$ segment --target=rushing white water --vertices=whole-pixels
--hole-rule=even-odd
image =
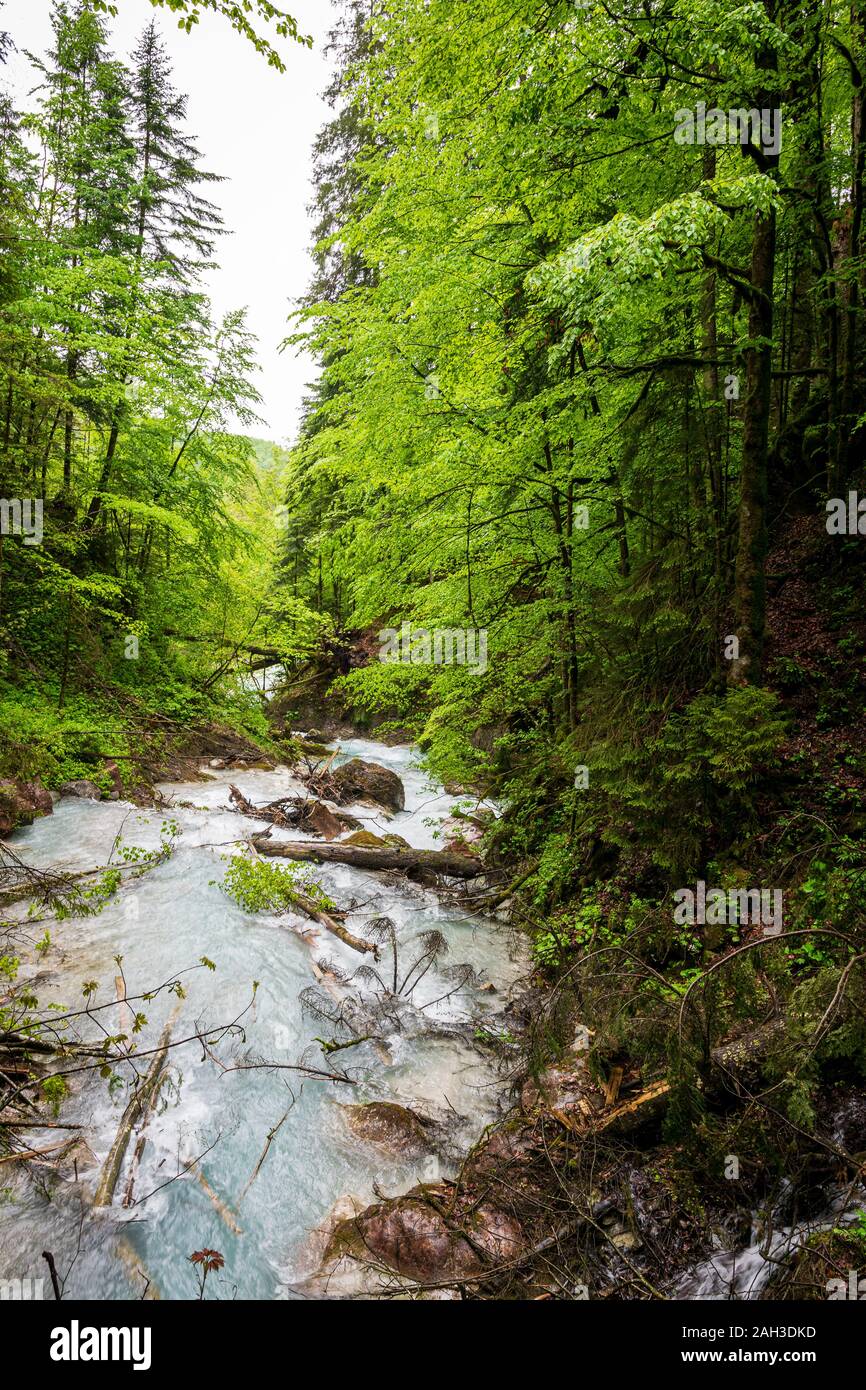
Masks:
[[[61,1119],[82,1123],[93,1155],[44,1185],[8,1166],[0,1172],[0,1278],[37,1278],[46,1274],[40,1252],[50,1248],[66,1281],[66,1298],[140,1298],[146,1276],[164,1299],[196,1296],[190,1253],[207,1246],[224,1254],[225,1267],[212,1289],[214,1296],[265,1299],[293,1296],[292,1284],[309,1271],[309,1236],[344,1194],[374,1201],[374,1186],[391,1195],[434,1173],[437,1160],[395,1157],[352,1136],[340,1104],[390,1099],[454,1121],[460,1139],[473,1139],[496,1110],[502,1092],[492,1065],[471,1042],[409,1028],[334,1056],[334,1068],[348,1067],[359,1083],[353,1087],[308,1079],[289,1069],[222,1070],[194,1043],[172,1051],[171,1080],[149,1125],[131,1209],[121,1205],[136,1139],[132,1139],[112,1207],[92,1208],[95,1180],[112,1142],[129,1093],[91,1075],[77,1083]],[[351,975],[363,958],[303,917],[244,913],[220,888],[228,856],[260,825],[227,809],[229,781],[258,804],[302,790],[288,770],[215,772],[205,781],[164,787],[180,830],[173,856],[122,889],[99,916],[49,923],[53,944],[45,961],[23,963],[38,976],[38,1000],[80,1009],[84,981],[99,983],[94,1003],[112,1001],[119,954],[130,997],[158,985],[206,956],[218,967],[184,976],[186,999],[165,995],[136,1006],[148,1015],[138,1048],[152,1046],[175,1009],[174,1039],[225,1024],[245,1010],[259,981],[255,1004],[242,1018],[243,1038],[217,1048],[222,1061],[326,1064],[316,1037],[333,1037],[333,1025],[302,1010],[298,995],[314,983],[313,962],[332,962]],[[493,1015],[523,962],[506,927],[444,905],[430,892],[348,867],[309,865],[310,874],[340,907],[356,902],[346,926],[361,936],[372,917],[387,915],[396,923],[404,970],[420,954],[414,940],[423,929],[438,928],[449,941],[448,963],[466,962],[496,985],[496,995],[469,986],[417,1016],[446,1024]],[[127,845],[155,848],[166,812],[64,798],[51,815],[15,835],[14,848],[25,861],[43,868],[75,870],[106,863],[119,829]],[[436,830],[456,803],[412,765],[412,751],[355,739],[341,744],[341,757],[366,757],[396,770],[406,786],[406,811],[390,819],[366,807],[348,807],[371,831],[399,833],[415,847],[436,847]],[[412,1003],[428,1004],[454,987],[437,966],[427,974]],[[258,1174],[247,1189],[268,1136],[288,1109]],[[100,1015],[108,1032],[122,1030],[118,1008]],[[57,1131],[32,1132],[33,1143],[57,1142]],[[376,983],[365,980],[352,988],[373,997]],[[85,1020],[84,1036],[99,1037],[97,1022]],[[198,1155],[199,1167],[176,1177]],[[215,1198],[234,1214],[228,1223]],[[388,948],[380,969],[388,979]],[[276,838],[300,838],[274,829]]]
[[[827,1207],[811,1219],[793,1222],[785,1215],[793,1191],[787,1183],[779,1200],[770,1212],[758,1211],[753,1216],[751,1238],[749,1246],[730,1249],[720,1249],[678,1282],[674,1295],[678,1300],[754,1300],[760,1298],[774,1273],[816,1233],[849,1225],[861,1211],[864,1195],[862,1189],[835,1189],[829,1193]]]

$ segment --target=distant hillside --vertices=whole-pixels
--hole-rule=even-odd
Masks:
[[[248,436],[255,449],[257,467],[263,472],[267,473],[278,472],[286,467],[289,457],[289,451],[284,447],[269,440]]]

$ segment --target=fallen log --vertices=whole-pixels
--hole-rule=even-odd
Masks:
[[[29,1118],[25,1120],[9,1120],[0,1116],[0,1126],[7,1129],[45,1130],[46,1129],[72,1131],[78,1131],[84,1129],[84,1125],[72,1123],[68,1124],[60,1122]]]
[[[155,1084],[151,1089],[144,1110],[134,1151],[122,1204],[126,1209],[134,1206],[134,1189],[147,1141],[146,1132],[151,1119],[156,1109],[167,1073],[163,1067]]]
[[[614,1068],[610,1081],[604,1089],[605,1105],[601,1111],[594,1110],[588,1102],[578,1102],[580,1118],[556,1109],[551,1111],[565,1126],[576,1133],[597,1135],[605,1132],[619,1136],[628,1134],[642,1124],[660,1119],[668,1106],[671,1094],[670,1084],[662,1078],[649,1083],[635,1095],[612,1103],[616,1098],[613,1091],[614,1077],[618,1088],[622,1080],[621,1068]],[[778,1017],[713,1048],[710,1054],[712,1067],[699,1084],[709,1100],[719,1101],[745,1083],[752,1084],[757,1081],[774,1046],[785,1033],[785,1018]]]
[[[363,954],[371,952],[376,960],[380,954],[377,945],[365,939],[355,936],[333,916],[317,905],[314,900],[295,890],[292,901],[304,914],[321,925],[351,948]]]
[[[0,1164],[37,1160],[41,1158],[60,1153],[62,1157],[76,1146],[77,1141],[73,1139],[60,1142],[42,1149],[32,1148],[17,1150],[0,1157]]]
[[[175,629],[165,628],[162,634],[177,641],[188,643],[205,643],[226,648],[231,647],[234,652],[243,652],[247,654],[263,658],[268,665],[282,664],[284,658],[277,649],[273,648],[250,645],[243,643],[233,643],[230,639],[216,635],[190,635],[182,633]]]
[[[785,1036],[786,1022],[783,1017],[776,1017],[712,1049],[710,1056],[713,1065],[735,1084],[753,1079],[760,1074],[775,1046]],[[711,1076],[710,1085],[714,1082]]]
[[[37,1038],[23,1032],[3,1031],[0,1035],[0,1048],[3,1052],[16,1055],[33,1053],[42,1056],[54,1055],[71,1056],[89,1055],[98,1056],[103,1055],[103,1050],[100,1046],[83,1044],[72,1041],[59,1040],[55,1042],[48,1042],[41,1038]]]
[[[666,1109],[670,1094],[670,1086],[665,1080],[659,1080],[650,1084],[635,1097],[620,1102],[603,1111],[590,1126],[592,1133],[596,1134],[607,1131],[619,1135],[630,1133],[633,1129],[646,1122],[660,1118]]]
[[[212,1187],[198,1163],[191,1164],[189,1171],[193,1172],[202,1189],[229,1230],[235,1235],[242,1235],[243,1231],[234,1213],[228,1205]]]
[[[484,875],[487,871],[483,863],[474,857],[453,852],[398,848],[376,849],[342,843],[323,844],[289,841],[274,841],[263,835],[251,837],[257,851],[268,856],[320,863],[340,863],[375,871],[395,869],[405,872],[411,869],[430,869],[443,876],[470,879]]]
[[[143,1082],[134,1092],[125,1110],[116,1136],[102,1169],[94,1200],[94,1206],[107,1206],[111,1204],[125,1154],[136,1122],[161,1080],[169,1049],[172,1023],[168,1023],[164,1029],[156,1052]]]
[[[162,1295],[158,1287],[151,1278],[147,1270],[142,1264],[139,1254],[135,1249],[128,1235],[124,1232],[119,1237],[116,1244],[115,1251],[121,1262],[126,1268],[131,1282],[134,1277],[141,1277],[144,1281],[144,1289],[140,1296],[140,1300],[162,1301]]]
[[[0,1033],[0,1046],[4,1051],[17,1052],[32,1052],[42,1054],[54,1054],[60,1049],[58,1044],[49,1044],[43,1040],[20,1033],[5,1031]]]

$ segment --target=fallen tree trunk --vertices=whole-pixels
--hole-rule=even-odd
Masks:
[[[0,1157],[0,1164],[12,1163],[24,1161],[30,1161],[60,1153],[62,1157],[73,1148],[78,1141],[74,1139],[63,1141],[45,1148],[37,1149],[33,1148],[17,1150]],[[33,1128],[39,1128],[34,1123]]]
[[[713,1048],[710,1054],[712,1066],[701,1083],[701,1088],[707,1097],[718,1102],[724,1099],[725,1093],[736,1093],[740,1084],[752,1084],[758,1080],[774,1046],[785,1033],[785,1018],[778,1017]],[[594,1111],[589,1104],[580,1105],[580,1118],[552,1109],[552,1113],[568,1128],[577,1133],[597,1135],[604,1132],[614,1135],[625,1135],[647,1122],[659,1120],[666,1111],[671,1095],[670,1085],[663,1077],[646,1085],[636,1094]]]
[[[3,1031],[0,1035],[0,1048],[3,1052],[17,1055],[31,1053],[43,1055],[57,1055],[70,1056],[85,1055],[100,1056],[103,1052],[103,1047],[61,1040],[51,1043],[39,1038],[33,1037],[26,1033]],[[25,922],[33,919],[24,919]]]
[[[378,959],[378,947],[368,940],[355,936],[330,914],[321,908],[311,899],[299,892],[294,892],[294,904],[310,918],[319,923],[348,946],[361,953],[371,953]]]
[[[94,1200],[94,1206],[107,1206],[111,1204],[123,1161],[134,1126],[144,1107],[148,1105],[156,1087],[160,1083],[169,1048],[172,1022],[164,1028],[156,1053],[144,1080],[134,1093],[125,1110],[116,1136],[102,1169]]]
[[[190,1166],[189,1171],[193,1173],[202,1189],[229,1230],[235,1235],[242,1235],[243,1231],[234,1212],[212,1187],[198,1163],[194,1162]]]
[[[188,643],[202,643],[225,648],[231,647],[236,651],[264,658],[268,664],[279,664],[284,660],[283,656],[276,648],[262,647],[241,643],[235,644],[225,637],[216,635],[201,635],[183,634],[175,629],[164,628],[163,635],[177,641]]]
[[[710,1057],[713,1065],[736,1083],[747,1081],[760,1073],[775,1045],[785,1035],[786,1021],[783,1017],[777,1017],[711,1050]]]
[[[144,1107],[137,1139],[130,1168],[127,1184],[122,1203],[125,1208],[134,1206],[134,1189],[146,1144],[146,1132],[157,1105],[166,1073],[163,1066],[155,1083],[151,1088]]]
[[[660,1118],[667,1108],[671,1088],[665,1080],[659,1080],[650,1084],[635,1097],[622,1101],[599,1113],[589,1128],[593,1134],[608,1132],[617,1135],[627,1134],[644,1123]]]
[[[269,840],[266,836],[253,836],[252,841],[257,851],[268,856],[320,863],[340,863],[375,871],[396,869],[404,872],[411,869],[427,868],[445,876],[469,879],[484,875],[487,871],[483,862],[471,856],[445,851],[422,850],[397,848],[377,849],[343,843],[317,844],[306,842],[282,842]]]
[[[53,1054],[61,1050],[61,1044],[49,1044],[43,1040],[20,1033],[5,1031],[0,1033],[0,1049],[11,1052],[22,1053],[27,1051],[42,1054]]]

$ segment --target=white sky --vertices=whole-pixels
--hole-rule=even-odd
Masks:
[[[229,179],[206,194],[221,206],[228,231],[215,250],[221,267],[210,275],[208,285],[216,313],[248,305],[248,324],[258,338],[261,370],[255,382],[264,400],[260,410],[265,422],[256,432],[281,443],[294,438],[306,385],[316,376],[311,359],[277,348],[286,334],[290,302],[305,292],[313,270],[308,251],[313,235],[306,209],[312,194],[310,178],[312,141],[331,111],[321,97],[329,77],[329,65],[322,50],[335,16],[334,0],[286,0],[281,6],[297,17],[301,31],[314,37],[313,50],[284,40],[275,40],[287,64],[286,74],[277,73],[220,15],[204,14],[190,35],[178,30],[175,17],[143,0],[117,0],[120,13],[111,23],[112,51],[124,58],[131,52],[143,27],[155,17],[174,64],[174,87],[188,95],[188,128],[202,151],[204,167]],[[42,53],[50,41],[51,0],[6,0],[0,7],[0,29],[9,31],[18,49]],[[34,84],[33,70],[21,52],[12,54],[0,76],[21,106]]]

